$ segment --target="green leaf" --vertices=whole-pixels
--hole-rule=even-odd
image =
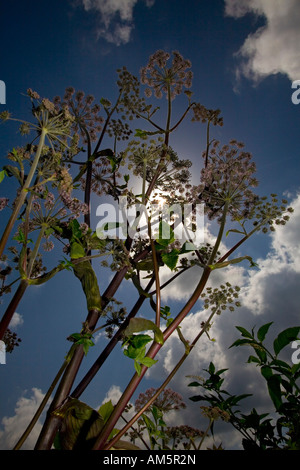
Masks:
[[[237,233],[244,235],[245,235],[245,232],[235,229],[231,229],[227,231],[226,234],[226,238],[230,232]]]
[[[125,330],[124,334],[126,335],[124,336],[129,336],[137,332],[145,331],[150,330],[154,332],[154,339],[156,343],[162,344],[164,343],[163,334],[161,330],[150,320],[142,318],[131,318],[129,324]]]
[[[163,261],[169,268],[169,269],[173,270],[176,268],[180,252],[179,250],[175,249],[168,253],[162,253],[161,257]]]
[[[248,338],[253,339],[253,335],[244,328],[240,326],[236,326],[236,330],[237,329],[241,332],[242,336]]]
[[[75,241],[70,244],[70,255],[71,259],[77,259],[81,258],[85,256],[85,252],[84,247],[80,244],[82,243],[76,242]]]
[[[256,264],[250,256],[244,256],[235,259],[226,261],[219,263],[217,263],[213,265],[209,265],[210,269],[214,270],[215,269],[219,269],[233,264],[237,264],[245,260],[248,260],[250,263],[250,267],[258,267],[257,262]]]
[[[267,366],[262,366],[261,368],[261,372],[264,378],[268,380],[273,374],[272,369],[271,367]]]
[[[257,331],[257,336],[258,340],[262,342],[264,340],[267,333],[270,327],[273,323],[274,322],[269,322],[271,323],[268,323],[259,328],[258,333]]]
[[[102,417],[104,424],[107,422],[111,415],[114,409],[114,407],[110,399],[109,401],[105,403],[99,408],[98,412],[101,417]]]
[[[62,450],[91,450],[94,444],[96,439],[102,428],[104,423],[102,417],[93,409],[84,403],[76,399],[70,399],[65,404],[54,411],[53,414],[63,420],[63,425],[59,434],[59,445]]]
[[[148,136],[160,134],[162,134],[162,131],[145,131],[140,129],[136,129],[135,136],[136,137],[142,138],[146,138]]]
[[[282,404],[282,397],[280,383],[281,385],[281,379],[279,375],[271,375],[267,380],[267,384],[270,397],[272,400],[276,410],[278,411],[280,407]]]
[[[0,184],[2,182],[5,176],[7,176],[7,174],[5,170],[1,170],[3,171],[0,171]]]
[[[145,358],[139,360],[140,363],[149,368],[150,367],[156,363],[158,361],[151,358],[146,356],[147,357],[143,357]]]
[[[72,231],[72,234],[74,238],[80,240],[82,236],[82,232],[80,228],[80,225],[77,219],[72,219],[70,223],[70,227]]]
[[[174,232],[170,225],[166,222],[162,220],[161,220],[159,224],[159,230],[158,237],[156,240],[158,244],[162,247],[166,248],[169,244],[174,242],[175,240]]]
[[[286,329],[280,333],[274,341],[273,344],[274,351],[276,355],[286,346],[291,342],[297,339],[298,335],[300,331],[300,327],[292,327]]]
[[[195,382],[191,382],[191,383],[187,385],[190,387],[197,387],[202,385],[198,382],[194,381]]]
[[[235,341],[229,348],[229,349],[233,347],[236,347],[242,345],[253,345],[253,343],[256,344],[254,341],[251,341],[247,339],[239,339]]]
[[[139,377],[141,374],[141,368],[142,368],[139,362],[135,361],[134,362],[134,366],[136,371]]]
[[[250,355],[247,361],[249,363],[260,363],[260,360],[256,357],[252,355]]]

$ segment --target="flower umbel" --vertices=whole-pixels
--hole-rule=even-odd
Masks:
[[[181,94],[184,87],[189,89],[192,85],[192,79],[193,75],[191,71],[186,69],[191,68],[191,62],[183,58],[179,52],[173,50],[173,57],[171,67],[167,67],[167,63],[170,58],[170,54],[161,50],[159,50],[150,56],[148,64],[141,69],[141,82],[149,87],[145,91],[146,96],[150,97],[153,89],[156,98],[161,98],[163,93],[170,94],[171,99],[174,99],[176,95]]]

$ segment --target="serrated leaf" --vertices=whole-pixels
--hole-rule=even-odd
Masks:
[[[162,253],[161,257],[162,259],[162,260],[169,269],[173,270],[176,268],[179,257],[180,251],[176,249],[174,249],[170,252],[168,253]]]
[[[286,329],[280,333],[274,341],[273,344],[274,351],[276,355],[286,346],[291,342],[297,339],[298,336],[300,331],[300,327],[292,327]]]
[[[236,326],[236,330],[237,329],[241,332],[242,336],[248,338],[253,339],[253,335],[243,327],[239,326]]]
[[[92,408],[76,399],[71,399],[63,406],[54,411],[53,414],[62,419],[62,425],[59,434],[59,445],[62,450],[87,450],[92,449],[96,439],[104,424],[101,416]]]
[[[157,362],[158,361],[151,358],[146,356],[146,357],[143,358],[138,361],[143,365],[144,365],[149,368]]]
[[[264,340],[267,333],[270,327],[273,323],[274,322],[269,322],[271,323],[268,323],[259,328],[258,333],[257,331],[257,336],[258,340],[262,342]]]
[[[139,362],[135,361],[134,362],[134,367],[139,377],[141,374],[141,368],[142,368]]]
[[[232,347],[236,347],[242,345],[248,344],[249,345],[253,345],[254,341],[251,341],[247,339],[239,339],[235,341],[229,348],[230,349]]]
[[[99,415],[102,417],[104,424],[107,422],[112,413],[114,409],[114,407],[110,399],[109,401],[105,403],[102,405],[101,406],[98,411]]]
[[[154,332],[154,339],[157,343],[162,344],[164,343],[163,335],[162,331],[157,327],[157,325],[150,320],[142,318],[131,318],[129,324],[125,330],[124,334],[126,335],[124,336],[130,336],[138,332],[150,330]]]

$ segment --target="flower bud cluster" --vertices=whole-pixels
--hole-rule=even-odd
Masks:
[[[85,143],[87,142],[87,133],[91,141],[94,142],[97,140],[97,133],[101,132],[103,126],[104,120],[100,113],[101,108],[100,104],[94,102],[94,97],[91,95],[87,95],[82,91],[77,91],[77,93],[73,87],[67,87],[63,99],[57,95],[53,100],[55,105],[56,110],[64,110],[70,114],[73,118],[72,130],[80,135]]]
[[[160,394],[155,400],[152,406],[156,406],[160,410],[164,412],[168,412],[172,410],[177,410],[186,408],[186,406],[181,395],[169,388],[163,390]],[[135,402],[135,409],[137,413],[143,407],[153,396],[156,392],[158,390],[152,387],[140,394]],[[150,407],[146,412],[150,411]]]
[[[240,307],[241,303],[237,300],[239,295],[240,287],[236,286],[232,287],[230,283],[226,281],[226,284],[216,288],[208,287],[205,292],[201,294],[201,298],[204,299],[204,308],[206,309],[210,308],[215,311],[216,314],[220,315],[222,311],[226,310],[228,307],[230,311],[234,311],[235,307]]]
[[[204,188],[199,197],[206,205],[205,209],[207,214],[210,219],[220,216],[220,212],[226,201],[229,203],[229,212],[233,220],[240,220],[248,216],[257,199],[257,197],[250,188],[258,186],[258,181],[253,175],[257,169],[250,153],[243,150],[243,144],[232,140],[228,145],[223,145],[220,149],[218,141],[214,141],[209,153],[209,157],[206,162],[206,166],[201,171],[201,182]],[[206,159],[206,152],[202,155]]]
[[[141,79],[141,83],[148,86],[145,91],[145,95],[149,98],[152,94],[152,89],[156,98],[162,98],[163,94],[172,99],[181,94],[184,88],[191,88],[193,73],[189,69],[191,66],[191,62],[183,58],[179,52],[173,50],[173,57],[171,66],[168,69],[167,63],[170,58],[170,54],[162,50],[159,50],[150,56],[148,64],[140,70]]]

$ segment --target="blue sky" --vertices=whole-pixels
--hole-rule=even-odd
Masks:
[[[250,272],[240,266],[230,270],[230,282],[243,286],[243,306],[238,313],[221,316],[215,326],[216,345],[206,344],[198,348],[171,387],[188,397],[185,375],[196,374],[212,360],[221,366],[232,368],[230,385],[241,393],[256,389],[257,373],[244,364],[247,353],[226,350],[236,337],[234,325],[252,326],[275,320],[274,332],[299,323],[299,257],[300,200],[299,141],[300,106],[292,103],[292,82],[300,79],[300,63],[299,34],[300,6],[298,0],[187,0],[113,0],[21,1],[14,0],[0,4],[1,34],[0,78],[6,85],[6,105],[0,104],[0,111],[7,109],[16,117],[25,118],[29,116],[29,102],[25,95],[28,87],[49,98],[63,94],[66,87],[70,86],[94,95],[98,101],[102,96],[112,100],[116,95],[116,69],[125,65],[135,76],[147,62],[149,55],[160,49],[170,51],[177,50],[192,62],[194,97],[209,108],[221,109],[225,126],[214,130],[215,137],[226,143],[233,138],[244,142],[256,162],[260,194],[275,193],[288,196],[295,209],[292,219],[284,230],[279,230],[272,236],[259,236],[243,250],[254,257],[262,270]],[[0,448],[6,449],[14,443],[21,427],[53,378],[69,345],[64,339],[71,333],[79,330],[85,309],[85,303],[77,283],[69,274],[61,273],[45,286],[29,289],[18,308],[19,323],[14,329],[22,339],[20,347],[7,357],[7,365],[0,365],[1,382],[0,399]],[[126,385],[132,373],[121,373],[118,353],[114,353],[113,362],[103,368],[103,377],[110,376],[106,385],[99,379],[83,397],[91,406],[98,406],[107,394],[115,397]],[[204,147],[204,128],[199,132],[188,122],[173,136],[171,144],[180,156],[193,160],[195,180],[201,168],[201,153]],[[174,363],[178,344],[173,338],[155,370],[150,370],[142,389],[157,383]],[[0,150],[1,168],[5,163],[5,156],[10,149],[24,143],[13,122],[0,126]],[[193,277],[187,274],[183,281],[165,294],[165,301],[177,309],[190,291]],[[197,305],[185,327],[187,334],[199,320],[202,306]],[[183,419],[198,424],[195,404],[190,404]],[[85,361],[87,367],[97,356],[98,348],[105,342],[102,337]],[[0,197],[12,194],[11,181],[1,184]],[[269,405],[265,391],[259,390],[258,402],[262,406]],[[129,306],[128,288],[122,287],[119,294]],[[212,281],[214,285],[225,280],[225,274],[219,274]],[[234,440],[233,435],[220,434],[224,443]],[[99,274],[100,290],[104,289],[108,281]],[[0,213],[1,229],[7,217],[4,210]],[[8,301],[5,297],[0,307],[3,312]],[[237,388],[243,382],[247,390]]]

